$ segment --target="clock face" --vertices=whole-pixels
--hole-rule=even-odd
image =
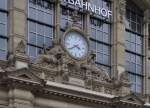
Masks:
[[[70,32],[65,36],[64,41],[64,45],[66,49],[71,56],[76,59],[81,59],[85,57],[87,55],[88,51],[88,45],[87,41],[80,33],[76,32]]]

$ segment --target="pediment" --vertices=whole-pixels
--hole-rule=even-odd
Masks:
[[[42,79],[35,75],[31,70],[26,68],[21,68],[23,69],[17,69],[19,70],[9,72],[7,73],[8,77],[8,78],[15,79],[19,81],[20,80],[21,81],[33,83],[37,84],[41,84],[42,83]]]
[[[119,101],[122,102],[135,104],[142,105],[144,104],[144,101],[139,97],[135,94],[131,94],[124,97],[121,97]]]

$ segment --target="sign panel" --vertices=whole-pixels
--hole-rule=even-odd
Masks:
[[[112,15],[112,11],[101,7],[96,5],[89,2],[83,2],[83,0],[62,0],[65,2],[71,5],[75,5],[73,6],[78,7],[91,12],[99,15],[105,17],[110,18]]]

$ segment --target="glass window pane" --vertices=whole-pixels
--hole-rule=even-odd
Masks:
[[[43,47],[44,45],[44,37],[39,35],[37,37],[37,46]]]
[[[138,44],[142,44],[142,37],[137,35],[136,38],[136,43]]]
[[[41,35],[44,35],[44,26],[40,24],[38,24],[37,27],[37,33]]]
[[[130,39],[132,39],[130,41],[134,43],[136,43],[136,34],[131,33],[131,35]]]
[[[48,37],[52,38],[53,36],[53,28],[45,26],[45,27],[44,31],[45,29],[44,33],[45,31],[45,36]]]
[[[0,12],[0,23],[6,24],[7,20],[7,14],[3,12]]]
[[[105,55],[103,55],[103,64],[109,65],[110,61],[109,60],[109,56]]]
[[[103,45],[98,43],[96,44],[97,46],[97,52],[99,52],[103,53]]]
[[[34,32],[35,34],[36,30],[36,23],[29,21],[29,30],[30,32]]]
[[[103,54],[99,53],[97,53],[96,56],[96,61],[99,63],[103,63]]]
[[[140,65],[136,65],[136,73],[142,75],[142,66]]]
[[[136,63],[140,65],[142,65],[142,58],[140,56],[136,56]]]
[[[30,8],[29,11],[29,18],[35,19],[36,20],[37,19],[36,14],[37,16],[37,10],[33,8]]]
[[[103,53],[109,55],[110,53],[110,51],[109,46],[103,45]]]
[[[29,43],[36,45],[36,34],[34,33],[30,33],[29,36],[29,41],[28,39]]]
[[[0,35],[6,36],[6,25],[4,24],[0,24]]]
[[[97,30],[97,35],[96,40],[103,41],[103,33],[99,30]],[[96,32],[96,31],[95,30],[95,32]]]
[[[142,54],[142,46],[140,45],[136,45],[136,52],[140,54]]]
[[[131,29],[134,31],[136,31],[136,23],[135,22],[131,22]]]
[[[103,34],[103,42],[110,43],[110,38],[108,34],[104,33]]]
[[[43,22],[45,22],[44,17],[44,12],[40,11],[37,11],[37,20]]]
[[[143,86],[142,81],[142,77],[136,76],[136,91],[137,93],[141,93],[142,91],[142,87],[143,89],[142,84]]]
[[[90,41],[90,50],[96,51],[96,42],[92,41]]]
[[[2,50],[6,51],[7,49],[7,40],[2,38],[0,38],[0,50]]]
[[[7,58],[7,52],[3,50],[0,50],[0,60],[6,60]]]
[[[29,56],[36,57],[36,47],[30,46],[28,46],[29,50]]]
[[[45,13],[45,15],[44,19],[45,23],[50,24],[48,25],[53,25],[53,15],[51,15],[47,13]]]
[[[92,36],[91,37],[95,39],[96,39],[96,29],[91,29],[92,35],[91,33]]]
[[[134,91],[136,90],[135,81],[136,83],[136,76],[131,74],[129,74],[129,79],[131,83],[131,90]]]
[[[48,38],[45,38],[45,44],[47,48],[53,47],[52,46],[52,39]]]
[[[131,51],[135,52],[136,50],[136,44],[134,43],[130,43],[130,51]]]
[[[103,24],[103,32],[108,33],[109,33],[109,25],[107,24]]]
[[[0,0],[0,9],[5,9],[6,11],[7,7],[7,0]]]
[[[131,13],[131,20],[135,22],[136,22],[136,14],[135,13]]]

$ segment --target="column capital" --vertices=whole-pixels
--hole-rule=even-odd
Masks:
[[[144,11],[144,23],[150,23],[150,10],[148,9]]]
[[[118,5],[119,3],[118,7],[119,17],[120,22],[123,23],[124,21],[124,20],[126,13],[126,1],[124,0],[118,0]]]

